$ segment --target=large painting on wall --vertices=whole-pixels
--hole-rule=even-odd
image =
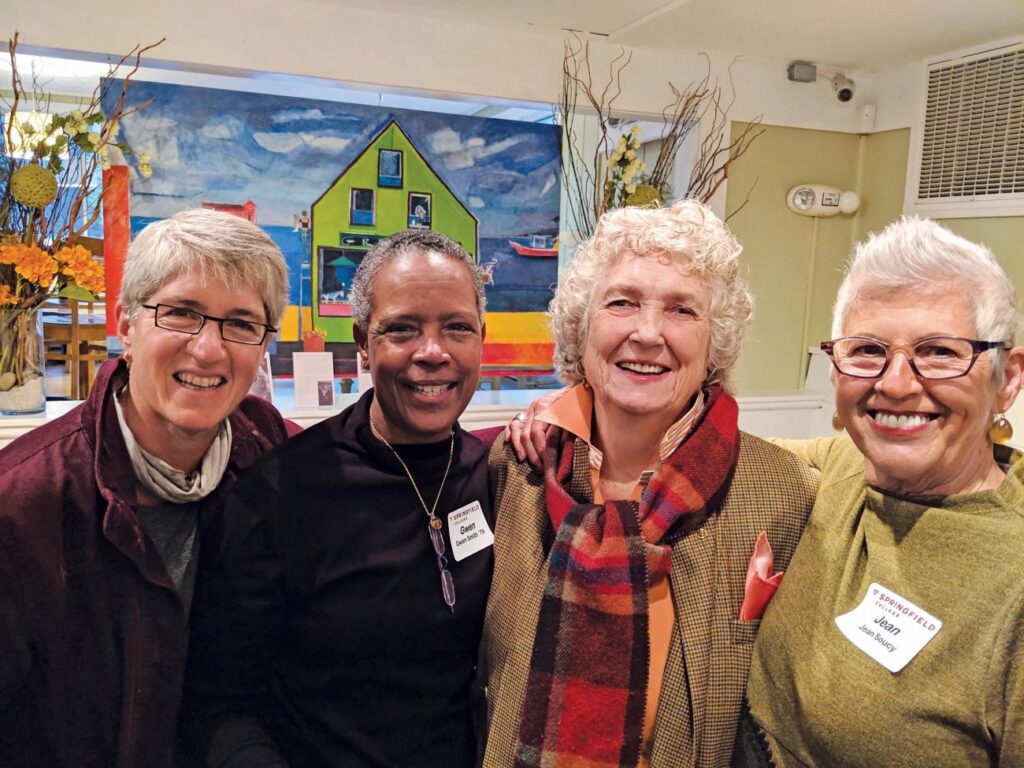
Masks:
[[[153,99],[152,106],[125,119],[122,128],[129,145],[152,156],[153,177],[133,180],[130,210],[133,234],[151,221],[190,207],[215,207],[249,217],[274,239],[288,259],[291,278],[290,306],[280,338],[296,339],[300,330],[316,327],[327,331],[329,341],[351,342],[351,321],[346,298],[351,275],[368,248],[380,238],[406,228],[431,228],[457,239],[487,272],[488,334],[485,362],[544,366],[551,362],[551,342],[540,319],[557,278],[557,241],[559,206],[560,129],[555,126],[166,84],[131,83],[131,102]]]

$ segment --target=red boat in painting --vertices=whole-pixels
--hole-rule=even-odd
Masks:
[[[549,236],[535,235],[530,237],[531,242],[529,246],[510,240],[509,244],[518,255],[526,257],[537,258],[555,258],[558,254],[558,243],[557,239],[552,240]]]

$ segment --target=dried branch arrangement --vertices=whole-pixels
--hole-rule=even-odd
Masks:
[[[98,167],[108,164],[109,153],[115,148],[125,157],[133,158],[140,173],[149,174],[149,159],[144,154],[137,156],[125,142],[117,140],[121,120],[147,106],[149,102],[130,107],[126,106],[127,86],[139,69],[143,54],[161,43],[136,48],[109,68],[108,77],[100,82],[89,99],[83,99],[80,108],[65,114],[52,114],[50,98],[35,78],[26,86],[17,62],[18,34],[9,41],[12,97],[0,99],[5,115],[3,130],[3,154],[0,160],[0,246],[17,244],[40,250],[52,256],[66,247],[73,247],[98,218],[101,208],[94,194]],[[53,286],[28,284],[0,271],[0,286],[6,284],[24,309],[43,300]],[[120,87],[119,96],[108,115],[100,107],[106,88]],[[128,65],[127,70],[116,87],[112,79]],[[0,270],[11,263],[0,263]]]
[[[622,93],[622,77],[633,56],[623,48],[609,63],[602,79],[596,80],[591,63],[589,42],[575,35],[564,42],[562,94],[555,109],[563,127],[566,156],[562,174],[572,217],[581,237],[589,237],[603,211],[624,205],[661,204],[672,191],[669,187],[677,152],[694,129],[703,133],[687,188],[678,192],[677,197],[695,198],[705,203],[713,197],[728,176],[729,166],[746,152],[762,131],[759,118],[749,122],[734,140],[728,140],[729,113],[736,99],[731,74],[726,88],[711,76],[711,63],[706,55],[706,75],[681,89],[669,82],[673,97],[661,113],[663,127],[658,155],[648,171],[638,155],[639,145],[638,129],[620,136],[614,128],[619,121],[615,114],[615,103]],[[585,132],[579,117],[585,113],[597,116],[596,134]]]
[[[40,374],[38,356],[32,336],[36,310],[52,295],[91,300],[105,288],[103,266],[79,241],[100,215],[101,205],[97,189],[100,166],[106,167],[115,148],[123,158],[132,158],[139,173],[148,175],[149,158],[135,154],[125,142],[118,140],[120,121],[149,104],[126,105],[128,84],[139,68],[143,54],[155,46],[137,47],[108,69],[108,78],[102,79],[90,97],[82,99],[79,108],[63,114],[51,111],[51,100],[34,72],[27,84],[18,67],[18,34],[8,41],[11,67],[10,98],[1,96],[0,167],[0,394],[25,385],[27,380]],[[100,107],[107,88],[121,88],[112,110],[106,113]],[[119,83],[112,80],[126,69]]]

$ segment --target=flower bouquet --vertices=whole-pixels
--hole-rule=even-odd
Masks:
[[[18,35],[9,41],[12,95],[3,101],[0,167],[0,413],[40,412],[45,406],[40,308],[51,295],[91,301],[104,289],[104,267],[80,241],[100,215],[100,169],[107,166],[115,155],[120,162],[132,157],[139,174],[149,175],[149,158],[136,154],[118,137],[120,120],[148,105],[124,106],[128,83],[139,67],[142,53],[152,47],[138,48],[109,69],[113,77],[131,56],[135,65],[117,84],[103,79],[90,98],[83,98],[78,108],[64,114],[50,113],[50,100],[34,79],[26,88],[19,73],[16,54]],[[105,114],[100,107],[106,87],[120,87],[120,96],[112,110]]]
[[[639,126],[633,126],[629,132],[621,135],[607,161],[608,171],[602,206],[602,211],[624,206],[637,191],[640,174],[646,166],[639,156],[641,147]]]

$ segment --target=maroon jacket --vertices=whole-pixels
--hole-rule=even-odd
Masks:
[[[89,399],[65,416],[36,429],[0,451],[0,764],[6,768],[81,766],[150,768],[169,765],[185,660],[187,632],[183,606],[158,552],[140,527],[135,512],[135,480],[113,404],[112,378],[125,367],[119,359],[102,366]],[[212,507],[244,467],[287,436],[280,414],[264,401],[248,396],[230,417],[233,440],[231,458],[221,484],[200,511],[200,529],[207,525],[205,507]]]

